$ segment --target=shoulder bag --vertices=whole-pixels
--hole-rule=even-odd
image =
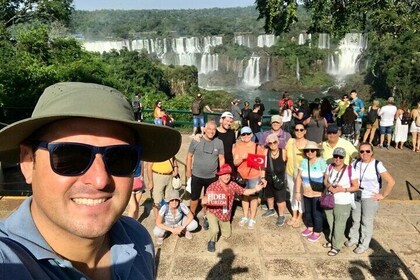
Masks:
[[[308,159],[308,174],[310,185],[313,191],[318,192],[322,192],[324,190],[324,186],[323,182],[316,182],[311,180],[310,175],[310,164]]]
[[[320,206],[325,209],[333,209],[335,205],[335,200],[334,195],[333,193],[326,190],[327,191],[324,191],[320,198]],[[342,169],[341,168],[341,173],[338,179],[334,180],[333,185],[339,182],[341,179],[345,171],[346,171],[347,165],[344,165]]]

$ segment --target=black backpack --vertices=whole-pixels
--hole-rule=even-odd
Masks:
[[[370,124],[376,123],[375,122],[378,116],[377,111],[378,110],[374,110],[370,107],[369,107],[367,115],[367,123]]]
[[[402,113],[401,123],[402,125],[406,125],[410,124],[411,120],[411,117],[409,112],[408,111],[404,111],[403,115]]]

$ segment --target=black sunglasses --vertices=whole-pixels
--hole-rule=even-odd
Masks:
[[[242,133],[241,136],[243,136],[247,135],[247,136],[252,134],[250,133]]]
[[[366,152],[367,154],[371,153],[371,150],[361,150],[358,152],[362,154]]]
[[[327,134],[337,134],[339,132],[327,132]]]
[[[80,143],[66,142],[59,142],[49,143],[44,141],[40,141],[33,144],[34,150],[38,148],[48,150],[50,155],[50,164],[52,169],[56,174],[64,176],[78,176],[84,174],[91,166],[95,159],[95,155],[99,153],[102,155],[105,166],[108,173],[114,176],[127,176],[133,173],[139,163],[141,154],[141,145],[115,145],[100,147]]]
[[[333,159],[334,158],[344,159],[344,156],[338,155],[333,155]]]
[[[317,149],[305,149],[305,153],[309,152],[313,153],[317,151]]]
[[[302,132],[306,129],[293,129],[297,132]]]

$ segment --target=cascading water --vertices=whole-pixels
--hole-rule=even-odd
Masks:
[[[328,65],[327,72],[332,75],[336,76],[340,80],[346,76],[358,72],[359,68],[359,60],[360,56],[363,51],[367,46],[367,38],[363,34],[359,33],[348,33],[340,42],[338,47],[338,51],[333,55],[331,55],[328,61]]]
[[[300,80],[300,69],[299,58],[297,58],[296,67],[296,76],[297,80]]]
[[[252,56],[248,61],[248,64],[244,72],[243,78],[243,82],[245,86],[255,87],[259,87],[261,85],[260,80],[260,72],[259,65],[260,57],[256,57]]]
[[[267,34],[263,35],[259,35],[257,39],[257,46],[261,48],[265,47],[269,47],[273,46],[276,42],[276,39],[274,35],[270,34]]]

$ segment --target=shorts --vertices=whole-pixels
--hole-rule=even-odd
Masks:
[[[204,116],[197,115],[193,115],[193,127],[204,127],[205,123],[204,125]]]
[[[420,126],[416,126],[415,122],[413,121],[410,127],[410,132],[413,133],[420,133]]]
[[[259,177],[255,178],[247,179],[246,186],[245,184],[245,189],[254,189],[259,182],[261,181],[260,178],[261,177]],[[259,193],[258,192],[252,195],[249,196],[259,196]]]
[[[267,198],[274,198],[276,203],[280,203],[286,201],[287,199],[287,190],[286,186],[281,189],[282,190],[277,190],[273,188],[273,181],[268,179],[266,189],[265,187],[263,191],[264,193],[264,197]]]
[[[393,128],[393,126],[380,126],[380,133],[381,135],[388,134],[392,134]]]
[[[205,192],[208,187],[208,186],[217,180],[217,177],[211,178],[202,178],[192,175],[191,180],[191,192],[190,199],[193,200],[197,200],[200,198],[203,187]]]
[[[375,128],[376,130],[379,126],[379,121],[377,120],[372,124],[368,124],[366,125],[366,129],[370,129]]]

